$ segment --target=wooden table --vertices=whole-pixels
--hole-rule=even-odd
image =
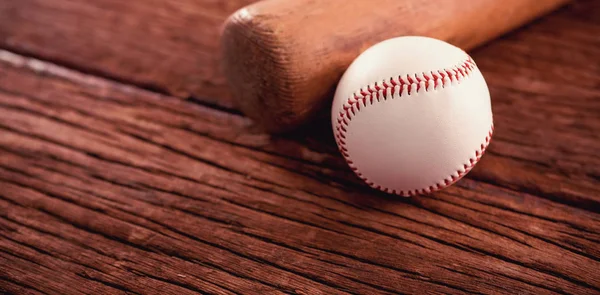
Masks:
[[[11,294],[333,294],[426,293],[481,294],[600,294],[600,0],[579,1],[472,52],[490,86],[497,130],[489,150],[475,169],[464,179],[440,193],[405,199],[378,194],[364,185],[350,171],[336,149],[327,122],[315,122],[316,131],[306,128],[292,134],[273,136],[260,133],[234,107],[218,69],[217,42],[219,25],[228,14],[252,0],[117,1],[17,0],[0,2],[0,264],[0,292]]]

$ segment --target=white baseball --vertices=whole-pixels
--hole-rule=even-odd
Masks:
[[[429,193],[453,184],[471,170],[483,154],[491,139],[493,128],[493,122],[490,95],[484,78],[471,57],[458,47],[436,39],[410,36],[390,39],[377,44],[363,52],[349,67],[338,84],[332,107],[332,123],[338,146],[352,170],[371,187],[390,193],[407,196]]]

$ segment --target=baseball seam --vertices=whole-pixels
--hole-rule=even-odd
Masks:
[[[469,56],[468,59],[458,65],[448,69],[406,75],[394,77],[365,86],[354,93],[343,105],[338,115],[335,133],[335,138],[340,151],[353,171],[370,186],[376,189],[403,196],[413,196],[419,194],[431,193],[451,185],[460,179],[469,172],[481,158],[490,143],[494,128],[493,122],[485,139],[475,151],[475,157],[470,159],[459,169],[447,177],[425,188],[409,190],[396,190],[378,185],[364,176],[354,164],[349,154],[346,144],[346,135],[350,121],[355,117],[360,110],[382,100],[393,99],[411,95],[415,93],[427,92],[447,87],[454,83],[459,83],[468,78],[477,65]],[[399,94],[394,97],[394,93]]]

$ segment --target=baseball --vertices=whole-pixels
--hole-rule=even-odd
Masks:
[[[343,75],[337,87],[332,107],[332,124],[337,145],[352,170],[371,187],[389,193],[405,196],[411,196],[430,193],[448,186],[459,180],[475,166],[490,142],[493,130],[493,118],[489,91],[483,76],[470,56],[459,48],[443,41],[426,37],[409,36],[390,39],[372,46],[355,59]]]

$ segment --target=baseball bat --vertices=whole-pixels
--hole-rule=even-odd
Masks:
[[[241,110],[267,132],[278,133],[292,130],[312,119],[319,109],[331,101],[336,84],[350,63],[362,52],[372,45],[389,38],[408,35],[421,35],[443,40],[466,50],[470,50],[565,4],[570,0],[376,0],[264,0],[245,7],[232,14],[225,22],[221,32],[221,53],[222,67],[234,100]]]

